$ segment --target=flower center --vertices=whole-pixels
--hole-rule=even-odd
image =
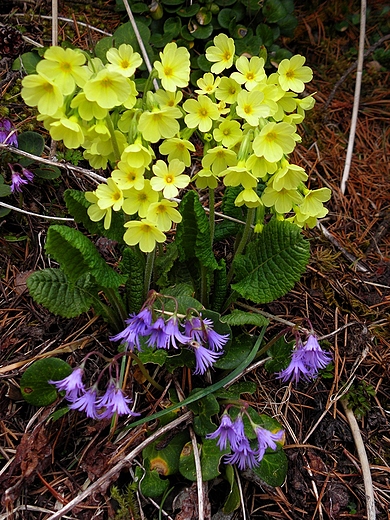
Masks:
[[[201,108],[199,111],[199,115],[202,117],[207,117],[208,113],[207,109],[205,108]]]
[[[229,61],[231,57],[231,55],[230,51],[225,51],[223,54],[223,61]]]
[[[169,76],[168,77],[173,75],[173,71],[172,67],[166,66],[164,68],[164,72],[165,76]]]
[[[121,67],[121,68],[125,69],[129,68],[130,64],[131,63],[127,60],[126,59],[122,60],[120,65]]]
[[[70,63],[68,62],[62,62],[60,65],[60,69],[64,72],[70,72],[72,68]]]
[[[49,83],[45,83],[43,87],[46,92],[48,93],[52,93],[53,91],[53,85]]]
[[[113,195],[113,200],[117,201],[121,198],[121,194],[119,192],[115,192]]]
[[[165,182],[168,184],[172,184],[174,181],[174,176],[171,174],[169,174],[165,176]]]
[[[265,137],[265,138],[268,142],[272,142],[276,140],[277,138],[277,134],[274,132],[269,132]]]
[[[290,79],[294,78],[294,70],[290,69],[286,72],[286,76],[289,80]]]
[[[246,74],[246,78],[248,81],[252,81],[254,78],[254,74],[253,72],[249,72]]]
[[[252,109],[251,105],[247,105],[249,104],[245,105],[244,105],[243,109],[244,111],[247,115],[251,114],[253,110]]]
[[[111,88],[112,86],[112,80],[108,77],[101,79],[101,86],[104,88]]]

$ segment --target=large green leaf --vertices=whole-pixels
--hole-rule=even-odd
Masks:
[[[268,484],[274,487],[281,486],[283,483],[286,477],[288,466],[288,461],[284,451],[280,450],[266,453],[261,461],[259,466],[253,469],[254,473],[257,475]]]
[[[219,467],[223,455],[229,453],[229,449],[221,450],[217,445],[215,439],[205,439],[199,447],[200,449],[200,457],[202,477],[202,481],[208,481],[214,479],[220,474]],[[192,481],[196,481],[196,469],[192,443],[188,442],[183,448],[180,457],[179,469],[181,474],[186,478]]]
[[[84,234],[77,230],[64,225],[54,225],[49,228],[47,238],[46,247],[46,251],[60,264],[61,268],[71,282],[75,282],[83,275],[90,273],[95,279],[98,284],[103,287],[114,288],[118,288],[125,280],[125,278],[113,270],[100,255],[96,248],[93,244]]]
[[[122,272],[127,278],[126,285],[125,285],[127,309],[129,313],[138,313],[145,299],[144,296],[144,284],[145,262],[145,257],[139,250],[127,247],[123,252],[122,262],[120,266]]]
[[[31,295],[37,303],[41,304],[54,314],[69,318],[75,317],[89,310],[93,301],[97,296],[97,292],[96,287],[89,273],[79,278],[76,283],[71,283],[63,271],[59,269],[45,269],[32,273],[27,280],[27,286]]]
[[[199,200],[198,194],[193,191],[189,191],[183,198],[180,207],[180,211],[183,218],[182,222],[177,225],[176,241],[181,261],[190,261],[197,258],[202,266],[214,270],[219,267],[213,253],[211,241],[209,221],[207,216]]]
[[[253,242],[248,245],[245,255],[239,255],[234,259],[235,278],[236,282],[231,287],[242,296],[256,303],[268,303],[286,294],[300,278],[306,268],[310,253],[309,244],[303,237],[298,227],[288,222],[274,219],[264,228],[263,233]]]
[[[245,325],[266,326],[269,324],[269,320],[263,316],[259,314],[245,311],[237,309],[235,309],[229,314],[221,317],[221,321],[231,326],[241,326]]]

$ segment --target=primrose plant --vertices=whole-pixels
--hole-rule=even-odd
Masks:
[[[205,53],[211,69],[198,80],[194,94],[188,89],[191,69],[189,51],[170,42],[164,47],[141,91],[136,77],[143,58],[126,43],[107,50],[105,61],[73,48],[49,47],[33,73],[23,79],[22,96],[27,105],[38,108],[38,118],[54,140],[62,141],[66,149],[80,149],[92,168],[103,170],[106,179],[92,191],[67,190],[64,195],[68,210],[92,237],[70,226],[52,225],[47,232],[46,251],[61,267],[39,270],[28,277],[28,288],[34,299],[56,314],[71,318],[92,308],[110,324],[112,342],[117,342],[120,350],[89,386],[87,364],[92,354],[107,362],[99,353],[89,353],[78,367],[60,364],[51,372],[39,371],[53,402],[59,392],[69,404],[68,409],[82,411],[95,421],[117,416],[136,417],[136,405],[123,392],[127,362],[136,363],[157,394],[165,388],[146,368],[149,363],[165,368],[158,373],[175,375],[177,369],[191,370],[197,387],[181,403],[173,389],[169,394],[172,406],[131,423],[132,427],[158,417],[167,423],[172,412],[185,405],[194,413],[193,427],[201,445],[202,478],[209,481],[223,472],[231,484],[235,480],[230,465],[252,469],[271,485],[280,485],[285,477],[287,460],[282,449],[285,434],[278,421],[258,412],[241,399],[256,390],[254,383],[234,381],[254,358],[269,353],[268,369],[283,381],[310,382],[330,361],[330,355],[322,350],[312,330],[303,342],[295,329],[295,347],[281,336],[262,344],[267,320],[260,314],[233,307],[240,298],[263,305],[287,293],[299,279],[309,259],[309,247],[300,230],[312,226],[328,212],[323,203],[330,199],[330,189],[308,189],[305,170],[288,159],[300,139],[298,127],[314,104],[313,96],[300,96],[313,76],[302,55],[283,60],[275,71],[267,75],[263,57],[235,56],[234,40],[220,33]],[[179,474],[196,481],[194,452],[187,431],[171,440],[169,451],[152,442],[143,452],[146,474],[141,476],[143,494],[160,497],[170,484],[155,475],[156,468],[161,475]],[[113,267],[107,264],[94,244],[94,236],[105,236],[118,249],[121,260]],[[34,377],[26,371],[21,386],[27,400],[42,404],[42,384],[34,392]],[[261,331],[255,338],[246,333],[245,327],[259,326]],[[213,418],[222,413],[218,428]],[[218,370],[226,370],[223,380],[218,375]],[[239,507],[231,501],[226,509]]]

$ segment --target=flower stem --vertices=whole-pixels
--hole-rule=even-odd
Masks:
[[[155,251],[157,250],[153,250],[153,251],[147,254],[145,267],[144,284],[144,298],[145,300],[149,292],[152,278],[154,262],[155,258]]]
[[[122,328],[123,322],[128,318],[125,306],[115,289],[109,288],[105,288],[104,293],[107,298],[116,312],[114,313],[121,319],[121,324],[120,328]]]
[[[129,352],[130,357],[137,363],[138,367],[143,375],[147,381],[151,384],[158,390],[162,393],[164,391],[164,387],[163,387],[153,379],[153,378],[145,367],[143,363],[138,356],[131,352]]]
[[[209,220],[210,230],[211,244],[212,246],[214,240],[215,222],[215,190],[211,188],[209,188]]]
[[[246,222],[242,236],[234,255],[233,261],[228,274],[227,281],[227,285],[229,285],[233,277],[234,272],[233,265],[234,258],[238,255],[242,253],[248,241],[251,234],[252,228],[252,224],[254,219],[255,213],[255,208],[249,208],[248,210]]]
[[[110,115],[107,115],[106,120],[107,127],[109,130],[111,137],[112,145],[115,158],[116,161],[119,161],[121,157],[121,152],[120,154],[118,143],[116,138],[114,126],[111,118]]]

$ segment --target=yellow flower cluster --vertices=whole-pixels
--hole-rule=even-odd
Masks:
[[[282,218],[287,218],[299,226],[312,226],[327,213],[322,203],[330,199],[330,189],[308,190],[305,185],[307,176],[302,168],[289,162],[287,157],[300,139],[296,128],[314,104],[313,96],[298,98],[304,89],[304,84],[312,79],[312,70],[304,64],[305,58],[299,55],[282,61],[276,72],[267,76],[262,57],[235,57],[234,40],[220,33],[206,52],[206,58],[211,64],[211,70],[198,80],[198,91],[183,102],[182,89],[188,86],[190,75],[190,57],[186,48],[169,43],[160,54],[143,95],[139,96],[134,79],[137,68],[142,64],[142,57],[128,44],[107,50],[105,62],[76,49],[49,48],[33,74],[23,78],[22,96],[27,105],[37,107],[40,119],[54,140],[62,140],[67,148],[84,148],[84,156],[93,168],[112,168],[110,177],[93,192],[85,193],[90,204],[88,213],[92,221],[103,220],[106,230],[111,226],[112,211],[122,211],[132,219],[125,224],[124,240],[130,245],[138,244],[142,251],[149,252],[164,240],[173,223],[182,221],[174,198],[192,181],[184,170],[190,166],[195,148],[190,138],[194,131],[205,141],[202,167],[192,179],[198,188],[216,188],[219,182],[242,188],[235,202],[237,206],[267,207]],[[154,93],[149,90],[157,77],[162,87]],[[219,74],[234,66],[235,70],[228,76]]]

